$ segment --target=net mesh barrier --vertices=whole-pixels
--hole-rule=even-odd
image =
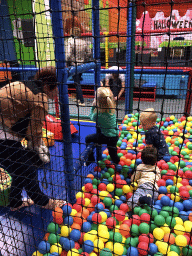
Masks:
[[[147,0],[143,1],[107,0],[60,0],[49,1],[45,0],[0,0],[0,9],[0,129],[0,255],[38,256],[59,255],[75,256],[80,255],[101,256],[124,255],[130,256],[145,255],[192,255],[191,235],[192,219],[192,125],[191,107],[192,67],[192,0]]]

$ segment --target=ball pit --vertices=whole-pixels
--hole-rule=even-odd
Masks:
[[[79,255],[90,256],[101,256],[124,255],[131,256],[152,255],[156,256],[161,255],[176,256],[181,255],[188,256],[192,256],[192,244],[190,236],[192,228],[192,117],[176,119],[173,115],[167,118],[157,119],[157,124],[164,135],[166,141],[169,148],[169,156],[165,156],[163,160],[160,160],[157,164],[161,172],[161,179],[157,182],[159,189],[159,195],[158,199],[151,208],[147,206],[138,206],[134,208],[132,216],[129,218],[127,214],[130,210],[126,202],[133,194],[137,187],[137,183],[132,184],[129,175],[134,167],[142,163],[140,150],[145,147],[145,136],[139,121],[139,114],[127,114],[119,127],[119,139],[117,143],[120,160],[119,164],[115,167],[112,163],[107,149],[103,151],[102,160],[98,162],[98,166],[86,177],[81,191],[76,194],[76,201],[75,205],[67,204],[61,208],[57,208],[52,212],[53,220],[47,227],[47,233],[43,240],[39,243],[38,250],[32,255],[48,255],[75,256]]]

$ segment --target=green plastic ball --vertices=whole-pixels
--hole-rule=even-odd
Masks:
[[[134,211],[135,216],[136,215],[139,215],[139,213],[142,208],[138,206],[136,206],[133,211]]]
[[[165,223],[165,218],[161,215],[157,215],[156,217],[155,215],[154,221],[156,225],[160,227],[164,225]]]
[[[139,226],[139,232],[142,234],[148,234],[149,232],[149,225],[146,223],[141,223]]]
[[[166,219],[169,215],[170,214],[166,211],[160,211],[160,213],[158,213]]]
[[[108,248],[103,248],[100,252],[100,254],[98,255],[103,256],[112,256],[113,255],[110,249]]]
[[[110,175],[110,176],[114,175],[115,172],[113,168],[108,168],[108,172]]]
[[[48,238],[48,242],[53,245],[54,244],[59,242],[60,236],[52,233],[51,232]]]
[[[118,210],[118,206],[116,205],[111,205],[110,208],[111,213],[112,212],[116,210]]]
[[[120,188],[116,188],[115,191],[115,195],[120,196],[123,194],[123,190]]]
[[[121,234],[121,233],[116,232],[115,234],[114,232],[114,242],[122,243],[123,238]]]
[[[174,252],[178,253],[179,256],[181,252],[181,251],[179,247],[175,245],[170,245],[170,251],[174,251]]]
[[[110,197],[106,197],[103,199],[103,203],[104,203],[106,207],[110,207],[112,204],[112,199]]]
[[[179,188],[175,186],[171,186],[170,190],[170,194],[171,192],[172,194],[177,192],[178,193],[179,192]]]
[[[183,168],[187,165],[186,164],[184,161],[180,161],[180,167]]]
[[[136,224],[132,224],[131,229],[130,227],[131,235],[134,237],[138,237],[139,233],[139,228]]]
[[[125,242],[125,247],[128,249],[131,245],[133,247],[137,247],[138,243],[138,237],[128,237]]]
[[[53,233],[56,234],[58,230],[59,227],[58,224],[52,222],[50,223],[49,224],[47,228],[47,232],[49,233]]]
[[[139,212],[139,216],[140,216],[144,213],[148,213],[146,209],[141,209]]]
[[[166,218],[166,223],[169,227],[174,228],[175,224],[176,226],[176,221],[174,217],[170,216]]]
[[[111,176],[109,172],[105,172],[103,175],[103,177],[107,179]]]
[[[182,250],[183,256],[192,256],[192,246],[188,245],[190,246],[183,247]]]

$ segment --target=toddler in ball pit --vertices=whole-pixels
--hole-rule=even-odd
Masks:
[[[140,121],[142,126],[145,131],[145,137],[146,145],[149,146],[154,146],[157,150],[157,161],[162,160],[165,155],[169,155],[169,151],[164,136],[156,125],[157,115],[153,108],[149,108],[140,113]]]
[[[142,150],[141,154],[141,158],[143,162],[143,164],[138,165],[135,172],[132,174],[131,179],[132,182],[137,182],[138,186],[137,190],[134,192],[132,197],[128,199],[127,203],[130,209],[132,209],[140,204],[145,204],[150,205],[152,204],[152,200],[157,200],[158,196],[158,187],[157,182],[161,177],[160,171],[158,167],[156,166],[157,158],[157,149],[153,147],[146,147]]]

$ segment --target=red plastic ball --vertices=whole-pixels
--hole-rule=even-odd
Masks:
[[[183,179],[181,182],[182,185],[185,186],[189,185],[189,181],[187,179]]]
[[[75,247],[74,248],[78,250],[80,249],[80,244],[77,242],[75,242]]]
[[[124,203],[120,205],[119,209],[125,212],[125,213],[128,212],[129,208],[127,204],[125,203]]]
[[[113,178],[114,181],[120,180],[121,178],[121,176],[119,174],[115,174]]]
[[[87,192],[91,192],[93,188],[93,187],[92,183],[86,183],[85,186],[85,191]]]
[[[139,242],[144,242],[150,244],[148,243],[153,243],[154,241],[153,235],[151,234],[141,234],[139,237]]]
[[[192,179],[192,172],[189,170],[184,173],[184,177],[188,179]]]
[[[105,183],[100,183],[98,186],[98,190],[101,191],[106,191],[106,187],[107,187]]]
[[[169,166],[165,161],[161,166],[162,169],[167,170],[169,169]]]
[[[76,210],[78,212],[80,212],[82,210],[82,206],[79,204],[74,204],[72,208]]]
[[[94,168],[94,172],[100,172],[101,170],[102,169],[98,166],[97,166],[95,167]]]
[[[100,198],[96,195],[93,195],[91,199],[91,203],[95,206],[96,204],[100,202]]]
[[[78,199],[77,197],[76,204],[83,205],[85,204],[85,199],[81,197],[79,197]]]
[[[128,159],[132,160],[133,159],[133,155],[131,153],[127,153],[125,156],[127,160]]]
[[[126,198],[127,200],[132,197],[133,193],[130,192],[126,194]]]
[[[97,194],[95,195],[99,194],[99,193],[98,189],[93,189],[91,192],[92,195]]]
[[[115,210],[114,213],[114,217],[119,221],[123,221],[125,218],[125,212],[121,210]]]
[[[102,216],[98,213],[94,213],[92,216],[92,220],[94,224],[98,224],[102,222]]]
[[[92,197],[91,193],[89,193],[85,192],[84,194],[84,198],[92,199],[90,198]]]
[[[150,221],[150,215],[148,213],[145,213],[141,214],[140,218],[141,222],[149,223]]]
[[[132,215],[132,219],[130,220],[132,220],[132,224],[138,225],[139,226],[141,222],[140,217],[139,215]]]
[[[159,179],[157,182],[158,187],[165,186],[166,186],[166,181],[163,179]]]
[[[110,217],[106,220],[106,226],[110,229],[114,228],[116,225],[116,220],[114,218]]]
[[[188,191],[182,190],[180,193],[180,197],[184,200],[185,200],[189,199],[190,195]]]
[[[144,242],[141,242],[139,243],[137,249],[138,247],[138,251],[140,255],[148,255],[148,250],[149,244]]]

